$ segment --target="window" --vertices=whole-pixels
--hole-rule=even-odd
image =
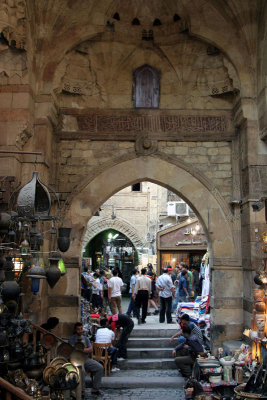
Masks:
[[[134,106],[137,108],[159,108],[159,88],[160,90],[159,81],[159,73],[153,68],[147,65],[138,68],[134,73]]]
[[[135,192],[141,192],[141,183],[137,183],[133,185],[132,186],[132,191]]]

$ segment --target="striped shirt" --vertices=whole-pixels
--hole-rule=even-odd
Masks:
[[[191,330],[191,333],[195,335],[200,341],[202,345],[203,343],[203,336],[200,328],[195,323],[191,322],[189,322],[189,325],[188,325]]]

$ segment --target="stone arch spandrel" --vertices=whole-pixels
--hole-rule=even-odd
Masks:
[[[83,239],[83,248],[99,233],[109,229],[114,229],[120,232],[129,238],[135,247],[143,247],[146,245],[142,241],[138,234],[137,230],[130,224],[122,219],[116,217],[116,219],[108,218],[99,218],[95,221],[91,223],[89,222],[87,226],[86,232]]]
[[[209,237],[214,257],[219,260],[223,260],[227,265],[239,262],[235,245],[230,212],[225,203],[214,186],[207,181],[203,176],[203,183],[197,173],[193,176],[194,170],[188,166],[186,170],[180,166],[168,161],[159,158],[159,154],[154,156],[140,157],[120,162],[115,165],[110,165],[92,178],[85,186],[84,182],[76,192],[65,215],[65,220],[64,224],[72,225],[73,229],[72,238],[72,243],[68,252],[71,256],[73,251],[77,254],[78,248],[80,251],[84,227],[87,225],[88,218],[94,215],[100,205],[115,193],[127,186],[139,181],[147,180],[162,185],[179,194],[185,199],[196,212],[202,223]]]

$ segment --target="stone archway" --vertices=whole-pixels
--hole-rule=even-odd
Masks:
[[[218,344],[227,339],[234,339],[241,336],[243,328],[243,309],[242,305],[243,289],[243,273],[240,260],[240,228],[237,227],[229,206],[222,197],[216,187],[204,175],[199,173],[191,166],[179,160],[164,156],[160,152],[153,155],[138,157],[134,155],[129,159],[111,162],[101,166],[101,170],[97,170],[76,188],[62,219],[65,226],[72,226],[72,237],[70,249],[65,255],[71,259],[81,253],[81,244],[87,222],[95,213],[101,204],[114,194],[125,187],[141,181],[150,181],[166,187],[183,198],[197,214],[209,239],[210,255],[210,261],[212,269],[211,295],[210,302],[212,309],[211,315],[213,344]]]
[[[91,241],[97,234],[105,230],[112,229],[119,231],[130,239],[132,243],[135,247],[143,247],[146,245],[142,241],[138,234],[137,230],[131,225],[127,222],[120,218],[113,219],[111,218],[98,218],[94,221],[88,224],[86,232],[84,236],[82,246],[85,247],[87,243]]]

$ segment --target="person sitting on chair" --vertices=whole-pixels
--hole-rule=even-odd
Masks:
[[[80,341],[84,344],[84,348],[83,352],[87,354],[87,358],[83,367],[86,372],[93,374],[93,378],[91,394],[95,395],[103,395],[103,392],[100,391],[101,380],[103,375],[104,369],[102,365],[96,361],[90,358],[90,354],[92,353],[93,349],[90,342],[89,338],[83,335],[82,336],[83,331],[83,327],[82,323],[78,322],[74,324],[74,335],[70,337],[69,342],[74,347],[76,343]],[[84,392],[85,386],[85,380],[83,375],[82,384]]]
[[[100,328],[97,330],[96,335],[95,343],[102,344],[109,343],[113,343],[115,339],[115,335],[113,331],[107,327],[108,323],[108,318],[104,318],[100,320]],[[117,365],[118,349],[115,347],[111,345],[108,349],[108,353],[111,357],[111,372],[115,372],[120,370]]]

